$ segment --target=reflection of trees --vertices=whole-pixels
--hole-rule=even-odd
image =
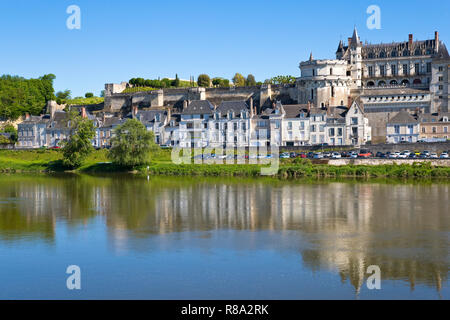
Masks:
[[[368,265],[380,265],[383,279],[398,279],[408,281],[413,288],[416,284],[424,284],[440,288],[442,282],[448,280],[448,231],[450,224],[447,205],[449,201],[449,185],[405,185],[342,183],[303,184],[257,180],[204,180],[184,178],[180,179],[152,178],[148,180],[137,177],[119,176],[98,177],[66,175],[62,177],[2,177],[0,181],[0,240],[14,240],[22,237],[54,239],[56,221],[61,220],[70,226],[87,223],[89,219],[100,215],[105,217],[111,241],[115,246],[120,246],[125,240],[175,232],[217,230],[221,229],[250,230],[299,231],[298,247],[305,265],[312,270],[328,270],[337,271],[343,281],[349,281],[358,291],[364,280]]]

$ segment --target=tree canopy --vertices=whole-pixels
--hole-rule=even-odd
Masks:
[[[211,83],[210,77],[208,75],[204,74],[200,74],[198,77],[197,84],[198,82],[198,86],[203,87],[209,87]]]
[[[157,150],[157,146],[154,141],[154,132],[148,131],[144,125],[136,119],[128,119],[125,123],[119,126],[115,130],[115,134],[111,141],[113,142],[109,153],[109,157],[112,161],[114,163],[120,166],[130,168],[149,163],[151,152]]]
[[[69,115],[70,130],[69,137],[62,143],[63,147],[63,163],[65,167],[76,168],[80,167],[89,154],[93,151],[92,142],[91,142],[95,135],[94,122],[86,118],[83,118],[75,112],[71,112]]]
[[[256,80],[254,76],[255,75],[249,74],[247,77],[246,81],[246,85],[249,86],[256,86],[257,82],[256,84]]]
[[[232,80],[233,80],[234,85],[238,87],[242,87],[246,85],[246,80],[242,74],[238,73],[236,73],[233,78]]]
[[[54,100],[55,98],[53,84],[55,77],[52,73],[36,79],[26,79],[22,77],[7,75],[0,76],[0,118],[14,120],[27,113],[38,115],[42,112],[46,105],[47,101]]]

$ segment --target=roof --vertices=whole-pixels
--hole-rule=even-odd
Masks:
[[[190,102],[188,106],[182,111],[182,114],[212,114],[214,109],[214,106],[207,100],[195,100]]]
[[[283,105],[283,107],[285,111],[285,118],[289,119],[300,118],[301,114],[304,114],[306,117],[308,114],[308,108],[307,104],[296,104],[294,105]]]
[[[164,110],[149,110],[147,111],[139,111],[136,116],[138,120],[144,124],[154,122],[156,122],[156,116],[159,114],[160,118],[158,122],[165,122],[167,116],[167,112]]]
[[[403,124],[416,123],[418,122],[417,119],[407,112],[405,111],[400,111],[399,113],[388,121],[388,123],[393,124]]]
[[[434,122],[432,123],[439,122],[443,122],[443,118],[445,117],[448,119],[450,119],[450,113],[436,113],[430,114],[432,113],[428,113],[426,114],[420,114],[419,117],[419,121],[422,122],[426,123],[427,122]]]
[[[371,89],[365,88],[361,96],[365,97],[368,96],[374,96],[395,95],[409,95],[407,94],[414,95],[420,95],[429,94],[429,91],[425,90],[409,88],[410,87],[395,87],[391,88],[387,87],[385,88],[381,87],[383,88],[375,88]]]
[[[108,117],[103,120],[102,123],[101,127],[105,128],[108,127],[112,127],[112,126],[121,124],[124,120],[118,117]]]
[[[230,111],[234,112],[236,116],[239,116],[242,110],[248,111],[249,107],[245,101],[224,101],[217,107],[216,112],[220,113],[221,115],[225,115],[229,113]]]

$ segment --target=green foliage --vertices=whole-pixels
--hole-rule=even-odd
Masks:
[[[272,79],[268,80],[268,83],[273,84],[293,84],[296,82],[296,78],[292,76],[288,75],[289,76],[280,76],[282,75],[271,78]]]
[[[255,75],[249,74],[247,77],[246,82],[246,86],[256,86],[256,80],[254,76]]]
[[[210,87],[211,81],[209,76],[205,74],[202,74],[198,76],[198,81],[197,79],[198,86],[203,87]]]
[[[218,77],[216,77],[212,79],[212,83],[214,87],[219,87],[226,88],[230,87],[230,81],[227,79],[222,78]]]
[[[103,102],[104,102],[104,97],[94,97],[96,96],[88,98],[78,97],[77,97],[73,99],[66,100],[65,103],[69,105],[83,105],[87,106],[88,105],[99,104]]]
[[[129,119],[122,125],[118,126],[115,130],[115,135],[112,139],[112,146],[110,150],[109,157],[114,164],[124,167],[130,168],[149,163],[151,153],[156,151],[158,148],[154,141],[154,136],[153,132],[149,132],[142,123],[135,119]]]
[[[149,91],[158,89],[176,87],[174,88],[183,87],[189,87],[196,86],[195,82],[191,83],[190,81],[183,81],[179,79],[176,73],[176,78],[173,80],[166,78],[155,80],[140,78],[133,78],[128,81],[135,87],[125,89],[122,93],[131,93],[143,91]]]
[[[63,142],[63,165],[72,168],[77,168],[81,166],[85,160],[94,149],[93,149],[91,141],[95,135],[95,131],[93,122],[87,118],[83,118],[75,113],[70,113],[70,133],[67,141]]]
[[[242,87],[246,85],[246,80],[242,74],[238,73],[236,73],[233,78],[232,80],[235,86],[240,87]]]
[[[90,98],[94,97],[94,94],[90,92],[89,92],[85,94],[85,98]]]
[[[47,102],[54,99],[53,81],[56,77],[52,74],[48,74],[38,79],[27,79],[16,76],[4,75],[0,77],[0,118],[14,120],[26,113],[37,115],[42,112]]]
[[[17,130],[14,126],[10,124],[7,124],[3,126],[4,127],[0,129],[0,132],[4,133],[8,133],[11,135],[10,138],[10,142],[15,143],[17,142],[18,138],[18,134]]]

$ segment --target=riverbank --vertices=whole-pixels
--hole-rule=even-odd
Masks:
[[[317,161],[312,161],[305,159],[288,160],[280,160],[280,165],[276,177],[284,179],[311,177],[342,178],[352,178],[356,177],[369,178],[442,178],[446,179],[450,178],[450,167],[438,162],[425,161],[413,163],[405,162],[400,164],[370,161],[342,161],[334,164],[333,160]],[[178,165],[171,162],[169,150],[162,150],[154,155],[149,165],[134,168],[133,173],[140,174],[168,176],[203,176],[244,177],[256,177],[261,176],[261,169],[270,165],[250,165],[188,164]],[[6,150],[0,152],[0,173],[42,173],[63,172],[68,171],[62,166],[60,150],[22,150],[18,151]],[[87,173],[102,173],[129,172],[130,170],[115,165],[109,162],[106,150],[97,150],[90,155],[83,166],[72,172]]]

